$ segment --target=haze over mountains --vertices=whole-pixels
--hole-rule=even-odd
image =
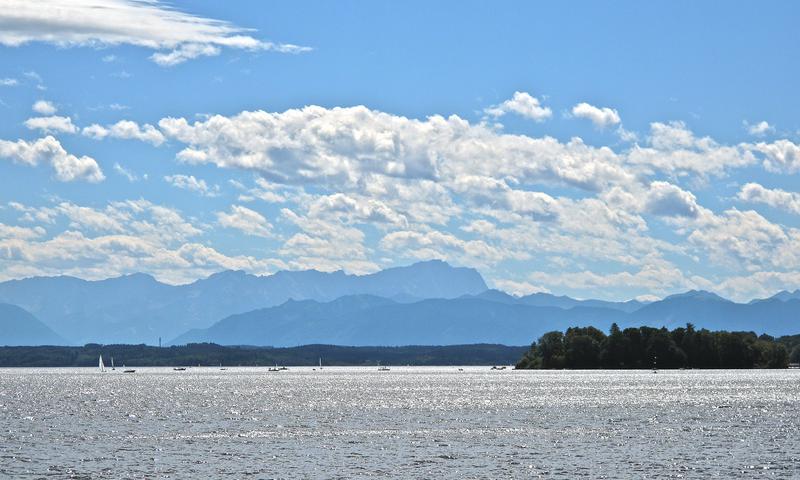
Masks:
[[[755,300],[747,304],[735,303],[708,292],[691,291],[650,303],[636,301],[616,302],[577,299],[540,293],[517,298],[497,290],[489,290],[480,274],[474,269],[453,267],[442,261],[428,261],[362,276],[314,271],[282,272],[262,277],[229,270],[187,285],[174,286],[161,283],[149,275],[137,274],[99,281],[87,281],[70,277],[39,277],[0,283],[0,302],[12,304],[0,309],[0,344],[158,343],[160,337],[165,343],[208,342],[231,344],[290,346],[314,343],[349,345],[436,345],[478,343],[529,344],[546,331],[589,325],[606,330],[614,321],[622,327],[646,325],[674,327],[690,322],[709,329],[748,330],[775,335],[800,333],[800,292],[781,292],[768,299]]]

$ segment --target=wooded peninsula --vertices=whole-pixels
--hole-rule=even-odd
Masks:
[[[730,369],[753,368],[786,368],[791,363],[800,362],[800,335],[786,336],[775,338],[768,335],[759,336],[752,332],[735,332],[698,330],[691,324],[673,330],[644,327],[620,329],[617,324],[613,324],[608,335],[594,327],[581,327],[569,328],[566,332],[554,331],[545,334],[535,342],[515,367],[521,369],[640,369],[661,368],[668,369],[687,368],[710,369],[717,368]]]

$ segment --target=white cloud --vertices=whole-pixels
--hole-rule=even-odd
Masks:
[[[115,172],[124,177],[130,182],[134,182],[139,180],[138,176],[130,170],[123,167],[118,163],[114,163],[114,168]]]
[[[149,143],[155,146],[160,146],[165,140],[163,134],[153,126],[149,124],[140,125],[135,122],[127,120],[123,120],[106,127],[97,124],[93,124],[82,129],[82,135],[90,137],[99,140],[109,137],[124,139],[130,139],[137,140]]]
[[[790,192],[779,189],[768,189],[757,183],[746,183],[737,194],[737,199],[747,202],[764,204],[796,214],[800,214],[800,193]]]
[[[501,279],[494,280],[495,287],[501,290],[516,296],[523,296],[535,293],[551,293],[548,289],[531,283],[526,281],[520,281]]]
[[[651,124],[651,130],[649,138],[649,147],[636,146],[627,154],[627,161],[634,166],[643,167],[646,173],[651,174],[657,171],[680,177],[698,175],[702,178],[725,175],[728,170],[747,166],[756,162],[756,158],[746,145],[734,146],[721,145],[709,137],[696,137],[683,122],[664,123],[656,122]]]
[[[771,143],[766,143],[762,142],[748,147],[750,149],[761,153],[764,157],[763,164],[766,169],[773,172],[782,172],[795,173],[800,172],[800,145],[794,143],[786,139],[782,139]]]
[[[700,212],[700,209],[693,194],[667,182],[655,181],[650,185],[645,206],[645,210],[655,215],[670,216],[697,217]]]
[[[52,115],[56,113],[57,109],[53,103],[48,101],[43,100],[39,100],[34,103],[32,107],[32,110],[37,113],[44,115]]]
[[[572,272],[566,271],[548,272],[540,271],[529,273],[529,279],[536,285],[544,285],[551,289],[563,290],[568,289],[592,292],[596,295],[601,292],[606,294],[616,291],[624,290],[633,291],[646,291],[652,294],[664,294],[676,291],[701,288],[707,285],[703,278],[695,277],[687,278],[680,269],[665,262],[654,262],[637,269],[611,273],[600,273],[589,270],[576,271]]]
[[[170,66],[201,56],[217,55],[223,47],[253,51],[272,51],[284,53],[308,52],[308,48],[290,44],[279,44],[263,41],[246,34],[246,30],[222,21],[187,14],[153,0],[144,2],[129,0],[53,0],[45,6],[25,0],[6,0],[0,12],[0,44],[13,47],[33,42],[50,43],[61,47],[80,46],[110,46],[128,44],[157,51],[150,58],[159,65]]]
[[[8,158],[14,162],[31,166],[35,166],[42,162],[51,164],[59,181],[66,182],[81,180],[93,183],[103,181],[105,177],[96,161],[92,158],[87,156],[76,157],[65,150],[57,139],[51,136],[47,136],[31,142],[20,139],[16,142],[0,140],[0,158]]]
[[[267,238],[272,237],[272,231],[273,227],[264,216],[257,212],[243,206],[235,205],[231,205],[230,213],[222,212],[216,212],[218,224],[223,227],[235,229],[249,235]]]
[[[17,79],[13,78],[0,78],[0,86],[7,87],[11,87],[19,85],[19,81]]]
[[[543,107],[538,99],[525,92],[516,91],[513,95],[511,99],[505,101],[498,105],[493,106],[484,110],[485,114],[495,117],[499,117],[509,113],[514,113],[538,122],[544,121],[552,116],[552,110],[548,107]]]
[[[31,228],[6,225],[0,222],[0,240],[10,239],[29,240],[40,238],[47,233],[45,229],[39,226]]]
[[[765,269],[800,269],[800,231],[772,223],[755,211],[741,211],[735,208],[730,208],[718,215],[705,211],[692,226],[692,230],[688,237],[689,243],[703,250],[714,264],[736,271],[755,271]]]
[[[56,116],[49,116],[45,117],[36,117],[27,119],[24,124],[28,129],[35,130],[39,130],[45,133],[61,132],[64,133],[75,133],[78,131],[77,127],[73,124],[70,117]]]
[[[270,273],[276,268],[287,268],[287,264],[275,259],[259,259],[246,255],[228,256],[210,247],[190,240],[203,232],[190,223],[176,210],[142,200],[129,200],[109,204],[102,208],[94,208],[62,202],[52,209],[48,207],[31,207],[19,204],[11,206],[16,210],[28,213],[48,210],[69,220],[68,229],[48,239],[43,238],[46,232],[39,226],[28,228],[0,226],[0,281],[36,275],[72,275],[89,279],[101,279],[134,272],[148,272],[169,283],[186,283],[224,269],[239,269],[258,274]]]
[[[752,125],[745,121],[744,125],[747,129],[748,133],[754,136],[762,137],[768,133],[771,133],[775,131],[775,128],[765,121],[762,121]]]
[[[195,192],[203,196],[212,197],[219,195],[219,186],[209,187],[207,183],[202,179],[198,179],[191,175],[177,174],[173,175],[164,176],[165,181],[178,188]]]
[[[607,127],[616,125],[621,122],[620,116],[616,110],[606,107],[599,108],[584,102],[575,105],[572,109],[572,115],[576,117],[590,120],[595,126],[602,129]]]
[[[178,155],[179,160],[189,163],[211,163],[224,168],[238,168],[255,171],[271,181],[286,184],[302,184],[317,183],[339,189],[372,182],[375,176],[420,180],[442,181],[455,178],[462,174],[516,178],[520,182],[551,182],[595,191],[610,183],[630,181],[633,177],[621,167],[622,161],[611,149],[590,147],[577,138],[565,144],[551,137],[538,138],[500,133],[482,124],[472,125],[457,116],[433,116],[423,121],[395,116],[361,107],[333,108],[311,106],[278,113],[259,111],[241,113],[232,117],[214,115],[205,120],[191,123],[182,118],[165,118],[158,122],[164,135],[187,145]]]

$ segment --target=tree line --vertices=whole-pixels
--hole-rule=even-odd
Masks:
[[[300,366],[317,366],[320,360],[327,366],[373,366],[379,363],[383,365],[510,365],[525,353],[526,347],[485,344],[441,346],[357,347],[325,345],[311,345],[283,348],[243,346],[224,346],[208,343],[196,343],[182,346],[159,347],[143,345],[110,345],[90,344],[72,347],[62,346],[30,346],[0,347],[0,367],[97,367],[99,355],[103,356],[106,366],[110,368],[113,357],[117,367],[173,366],[271,366],[275,365]]]
[[[586,369],[713,368],[785,368],[791,363],[800,362],[800,335],[781,337],[777,339],[768,335],[759,336],[752,332],[737,332],[698,330],[691,323],[671,331],[666,328],[639,327],[620,329],[615,322],[607,335],[595,327],[571,327],[566,332],[554,331],[546,333],[535,342],[515,366],[521,369]]]

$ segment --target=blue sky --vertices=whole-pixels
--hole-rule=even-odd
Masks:
[[[479,269],[493,286],[519,294],[537,291],[614,299],[668,294],[698,287],[743,300],[800,287],[800,116],[797,18],[800,8],[795,2],[613,2],[210,2],[139,3],[120,0],[62,0],[44,3],[5,0],[0,2],[0,280],[62,273],[95,280],[142,270],[170,283],[185,283],[226,268],[264,274],[283,269],[345,270],[357,274],[434,257]]]

